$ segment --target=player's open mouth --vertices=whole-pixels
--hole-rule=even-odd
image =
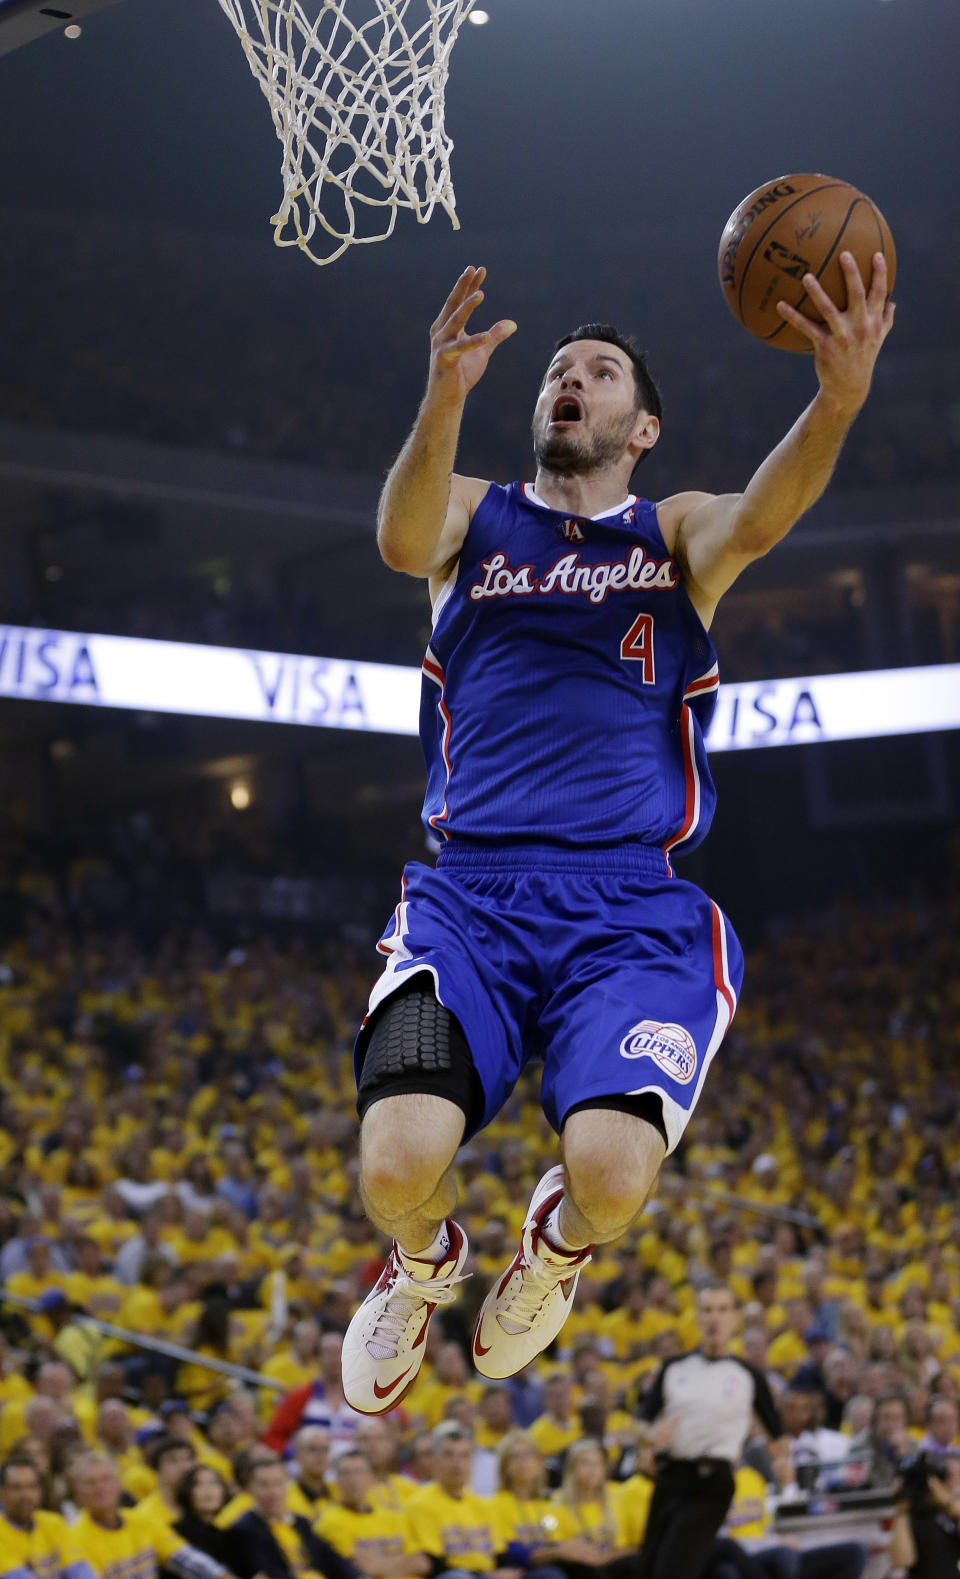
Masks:
[[[550,425],[564,425],[581,422],[583,415],[579,400],[575,397],[564,395],[555,400],[550,419]]]

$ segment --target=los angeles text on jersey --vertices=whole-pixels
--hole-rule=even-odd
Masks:
[[[469,588],[469,598],[475,602],[484,598],[559,593],[584,595],[593,603],[603,603],[609,591],[672,590],[678,586],[678,572],[671,558],[660,560],[647,556],[643,547],[637,544],[626,559],[594,563],[582,562],[579,552],[565,553],[538,578],[534,564],[511,567],[506,552],[497,552],[482,562],[483,580],[475,582]]]

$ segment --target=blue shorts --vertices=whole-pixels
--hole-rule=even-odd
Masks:
[[[547,1119],[559,1133],[571,1108],[589,1099],[654,1092],[661,1098],[669,1152],[676,1147],[701,1091],[709,1066],[731,1022],[742,982],[743,958],[738,940],[720,908],[693,884],[668,874],[663,851],[643,845],[577,853],[550,846],[478,848],[452,843],[441,851],[436,868],[413,862],[404,869],[400,904],[377,946],[387,963],[371,994],[367,1019],[389,994],[418,972],[429,971],[438,997],[462,1025],[484,1092],[484,1114],[469,1133],[475,1133],[499,1113],[529,1059],[543,1059],[542,1100]]]

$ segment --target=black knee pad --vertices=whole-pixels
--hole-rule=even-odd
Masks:
[[[438,1095],[458,1105],[465,1114],[468,1133],[478,1126],[484,1110],[484,1094],[463,1030],[454,1015],[436,997],[430,977],[420,972],[407,984],[395,990],[379,1007],[366,1029],[366,1043],[358,1088],[357,1110],[361,1118],[372,1103],[386,1096],[415,1093]]]

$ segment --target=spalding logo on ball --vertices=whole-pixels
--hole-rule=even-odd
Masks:
[[[846,306],[846,286],[838,255],[845,250],[853,254],[866,287],[870,284],[873,254],[880,251],[886,259],[888,292],[892,292],[896,273],[896,254],[890,228],[871,199],[849,184],[821,174],[807,173],[781,177],[755,190],[736,207],[723,230],[718,255],[718,272],[724,295],[733,314],[752,334],[769,344],[788,351],[811,353],[813,345],[777,312],[777,301],[783,300],[819,323],[822,319],[803,286],[803,275],[812,272],[832,300],[843,310]]]

